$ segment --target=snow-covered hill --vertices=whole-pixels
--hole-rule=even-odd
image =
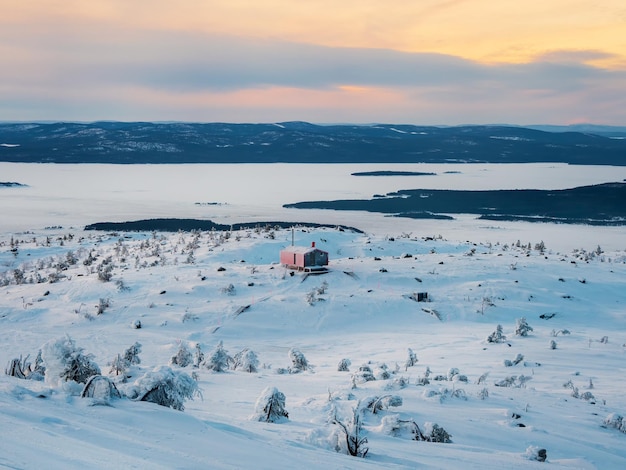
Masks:
[[[112,399],[106,407],[80,396],[83,385],[47,377],[43,382],[0,375],[0,468],[460,468],[626,468],[625,433],[602,424],[611,413],[626,413],[623,376],[626,347],[626,254],[593,246],[574,252],[557,252],[548,245],[542,253],[539,239],[521,244],[472,244],[398,234],[392,238],[328,229],[297,228],[295,232],[296,243],[308,245],[313,241],[331,257],[329,273],[321,275],[296,274],[277,264],[279,250],[291,243],[292,231],[269,228],[228,233],[98,233],[55,229],[1,236],[0,248],[0,363],[29,355],[31,364],[44,344],[68,336],[108,375],[115,358],[135,343],[141,343],[140,364],[130,367],[125,384],[120,375],[110,375],[120,391],[130,395],[139,377],[163,365],[196,378],[202,395],[184,402],[184,412],[130,398]],[[231,369],[221,373],[169,364],[182,346],[194,352],[198,346],[207,358],[220,342],[231,356],[249,347],[260,359],[257,373]],[[270,386],[285,394],[289,419],[277,424],[253,420],[257,398]],[[343,453],[340,427],[329,416],[347,424],[358,406],[369,451],[364,459]],[[434,422],[451,435],[451,443],[414,441],[415,423],[426,434]],[[288,352],[295,348],[303,353],[311,367],[296,374]],[[395,406],[374,411],[366,408],[372,397],[390,396]],[[533,328],[526,337],[514,334],[521,317]],[[496,343],[486,341],[500,324],[506,339]],[[531,459],[539,449],[547,449],[546,464]],[[349,371],[337,371],[341,359],[350,359]],[[429,302],[415,302],[416,293],[427,293]],[[410,348],[418,358],[414,365],[407,365]],[[376,380],[365,381],[368,367]]]

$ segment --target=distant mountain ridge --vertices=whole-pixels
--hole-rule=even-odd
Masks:
[[[597,126],[597,133],[589,132],[589,128],[580,128],[581,132],[546,132],[549,126],[523,127],[497,125],[444,127],[384,124],[368,125],[319,125],[297,121],[293,122],[255,124],[201,123],[100,122],[88,123],[0,123],[0,162],[102,163],[132,164],[139,163],[400,163],[502,163],[557,162],[573,164],[626,165],[626,142],[624,129]]]

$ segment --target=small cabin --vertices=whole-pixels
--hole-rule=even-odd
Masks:
[[[328,252],[319,249],[315,247],[315,242],[312,242],[311,247],[290,246],[280,251],[280,263],[291,269],[295,269],[303,271],[324,271],[326,266],[328,265]]]

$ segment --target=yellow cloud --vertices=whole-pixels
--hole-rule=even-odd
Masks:
[[[595,66],[622,67],[626,59],[626,8],[622,0],[600,0],[596,2],[581,0],[528,0],[524,2],[508,0],[497,2],[490,0],[373,0],[267,0],[214,0],[210,1],[190,0],[88,0],[17,2],[1,1],[5,3],[0,24],[10,22],[58,28],[62,32],[78,28],[88,29],[91,22],[108,25],[113,33],[117,30],[179,30],[250,37],[267,38],[337,47],[384,48],[410,52],[430,52],[448,54],[482,62],[528,62],[548,51],[563,50],[594,50],[606,52],[607,57],[592,61]]]

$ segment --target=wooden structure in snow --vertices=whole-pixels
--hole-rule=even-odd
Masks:
[[[315,242],[312,242],[311,247],[290,246],[280,251],[280,263],[289,268],[307,272],[321,271],[325,271],[328,264],[328,253],[315,247]]]

